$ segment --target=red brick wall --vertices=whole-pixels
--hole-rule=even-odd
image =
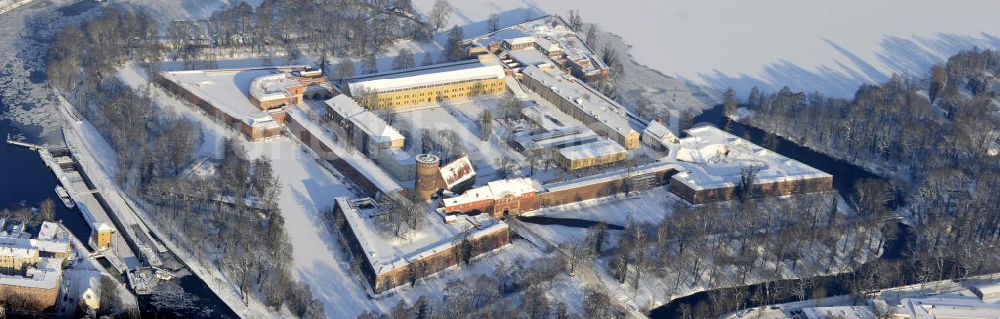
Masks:
[[[271,113],[271,118],[280,124],[283,125],[286,123],[286,119],[287,115],[284,110],[280,112],[277,112]]]
[[[793,180],[774,182],[755,184],[754,188],[759,195],[768,197],[829,191],[832,190],[832,176],[825,176],[816,178],[797,180]],[[712,202],[732,200],[736,198],[735,190],[734,186],[700,190],[695,190],[676,180],[672,180],[670,184],[670,191],[676,195],[692,204],[702,204]]]
[[[413,275],[419,278],[438,272],[458,264],[460,260],[456,254],[457,246],[451,246],[428,255],[418,260],[411,260],[410,264],[378,274],[373,270],[369,261],[349,223],[345,222],[341,224],[341,234],[345,237],[348,247],[351,251],[354,258],[362,258],[361,269],[368,283],[375,293],[380,293],[386,290],[408,283],[413,263],[420,263],[424,271]],[[489,233],[485,233],[469,238],[472,246],[472,256],[477,256],[499,248],[510,243],[510,240],[507,227],[501,227]],[[338,206],[334,210],[334,214],[344,214],[343,208]],[[460,241],[456,239],[455,244]]]
[[[505,213],[511,216],[517,216],[525,212],[538,209],[539,207],[539,194],[534,192],[530,192],[519,196],[506,199],[500,199],[496,200],[491,215],[496,218],[504,217]]]
[[[0,285],[0,294],[6,296],[15,294],[23,297],[31,308],[38,310],[43,310],[56,304],[59,288],[58,282],[55,287],[51,289],[46,289],[30,287],[4,285]]]
[[[369,196],[374,196],[379,190],[372,181],[371,181],[363,174],[337,155],[324,145],[299,123],[292,117],[287,117],[287,127],[289,131],[301,140],[308,147],[318,154],[320,158],[328,162],[339,172],[360,188]]]
[[[591,199],[614,195],[622,192],[622,185],[624,184],[622,179],[615,180],[591,184],[583,185],[579,187],[543,193],[541,196],[541,205],[545,207],[555,206]]]
[[[492,214],[492,208],[495,202],[491,199],[482,199],[482,200],[451,206],[445,207],[445,213],[470,213],[476,211],[484,213],[488,213]]]
[[[369,284],[371,284],[375,293],[379,293],[408,283],[410,278],[410,272],[414,263],[421,263],[423,266],[423,273],[415,274],[418,279],[434,273],[441,271],[458,264],[460,260],[456,254],[457,246],[451,246],[446,249],[444,249],[418,260],[412,260],[410,264],[379,274],[370,280]],[[474,257],[502,247],[510,243],[510,239],[508,233],[508,229],[504,227],[487,234],[481,234],[469,240],[472,246],[472,256]]]

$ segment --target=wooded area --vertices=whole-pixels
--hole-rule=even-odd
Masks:
[[[199,258],[203,265],[217,268],[236,284],[246,303],[253,298],[276,310],[286,306],[295,315],[308,318],[323,318],[323,309],[306,286],[293,280],[290,272],[291,246],[285,233],[284,221],[277,204],[279,188],[270,160],[248,158],[240,140],[226,140],[223,158],[216,159],[218,174],[201,177],[185,173],[201,159],[195,157],[195,151],[202,138],[199,126],[187,120],[164,112],[155,102],[147,89],[134,90],[115,78],[116,69],[128,62],[157,61],[160,45],[155,21],[145,13],[106,8],[101,16],[80,26],[69,26],[56,35],[48,58],[47,73],[52,83],[107,140],[116,153],[116,179],[128,193],[140,199],[161,229],[167,230],[171,241],[178,243]]]
[[[992,150],[998,146],[1000,120],[995,75],[1000,74],[1000,52],[977,49],[960,53],[932,69],[928,79],[909,79],[898,76],[883,84],[861,86],[853,99],[828,98],[819,93],[806,94],[784,89],[774,94],[765,94],[754,88],[743,106],[754,113],[743,122],[811,148],[874,171],[890,180],[890,184],[869,182],[858,185],[849,204],[862,215],[883,216],[891,212],[884,207],[888,202],[898,206],[897,213],[911,218],[907,235],[897,243],[904,247],[899,256],[889,256],[867,262],[857,270],[834,278],[817,278],[794,282],[778,282],[763,289],[726,289],[710,294],[711,302],[694,307],[683,305],[684,319],[721,314],[744,307],[741,303],[749,299],[763,305],[781,300],[801,300],[825,295],[825,287],[832,284],[858,295],[874,289],[938,280],[966,278],[970,276],[1000,271],[995,261],[1000,258],[1000,199],[995,195],[1000,179],[993,172],[1000,171],[1000,164]],[[895,226],[877,218],[869,222],[880,223],[884,234],[895,237]],[[726,114],[733,117],[736,107],[726,102]],[[816,236],[812,231],[800,235]],[[821,235],[831,230],[820,230]]]
[[[884,84],[862,86],[852,100],[828,98],[816,93],[807,95],[784,90],[773,95],[751,94],[747,107],[756,114],[746,122],[790,138],[817,150],[865,167],[875,167],[876,171],[890,178],[906,204],[903,213],[912,215],[916,234],[912,249],[918,259],[943,257],[960,273],[977,273],[983,269],[985,260],[1000,258],[1000,197],[995,196],[1000,180],[994,172],[1000,171],[1000,164],[989,150],[997,148],[1000,135],[1000,108],[996,103],[998,92],[986,89],[1000,72],[1000,52],[974,50],[956,54],[943,65],[934,67],[927,80],[909,80],[898,76]]]
[[[184,59],[212,57],[231,57],[236,55],[261,54],[268,56],[281,52],[294,58],[305,52],[325,58],[343,57],[360,58],[370,61],[400,40],[428,41],[437,32],[444,30],[450,20],[451,6],[447,1],[438,0],[429,14],[424,15],[414,8],[411,0],[321,0],[317,1],[297,0],[285,1],[265,0],[255,8],[243,2],[212,14],[204,24],[191,20],[172,21],[167,30],[165,40],[169,58]],[[365,63],[367,72],[372,71],[373,63]],[[412,56],[410,61],[400,65],[412,65]]]

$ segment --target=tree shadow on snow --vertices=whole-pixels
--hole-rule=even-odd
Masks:
[[[865,60],[856,52],[852,52],[839,44],[827,38],[821,39],[840,55],[823,65],[813,68],[806,68],[784,59],[765,65],[760,75],[751,75],[745,74],[733,75],[724,73],[719,70],[709,73],[700,73],[696,76],[713,88],[720,89],[731,87],[739,94],[744,96],[755,86],[767,92],[775,92],[786,86],[798,91],[820,91],[829,96],[851,97],[861,84],[887,81],[894,73],[909,76],[925,76],[933,65],[944,62],[951,56],[961,51],[975,48],[986,49],[1000,48],[1000,38],[986,33],[981,33],[974,36],[944,33],[939,33],[932,36],[916,36],[910,37],[886,36],[880,41],[878,50],[875,54],[877,60]],[[882,64],[885,70],[880,70],[875,64]]]

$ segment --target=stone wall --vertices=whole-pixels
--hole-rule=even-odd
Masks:
[[[459,264],[460,260],[458,253],[459,241],[455,241],[455,245],[451,245],[444,249],[437,251],[418,260],[412,260],[407,264],[379,274],[373,278],[369,278],[369,282],[374,288],[374,292],[379,293],[409,283],[411,272],[415,270],[418,272],[413,274],[415,278],[421,278]],[[478,233],[468,239],[471,245],[471,255],[474,257],[510,244],[510,240],[506,224],[488,233]]]
[[[29,307],[40,311],[53,306],[56,304],[59,288],[58,282],[54,287],[50,289],[31,287],[8,285],[0,284],[0,295],[7,296],[14,295],[18,295],[24,299]]]
[[[592,199],[616,195],[624,192],[626,186],[630,187],[629,191],[640,191],[664,185],[671,175],[672,176],[677,170],[668,166],[663,169],[645,174],[637,174],[630,177],[631,183],[626,185],[626,175],[624,174],[619,178],[591,183],[581,183],[576,187],[568,187],[546,192],[540,195],[541,207],[550,207]]]
[[[832,175],[818,177],[760,183],[754,185],[754,190],[759,196],[770,197],[830,191],[832,190]],[[734,200],[736,196],[735,186],[732,186],[695,190],[677,180],[672,180],[670,184],[670,191],[679,197],[692,204],[701,204],[713,202]]]
[[[340,173],[362,189],[366,195],[373,196],[380,191],[374,182],[370,180],[346,161],[341,158],[328,147],[325,145],[293,117],[289,116],[287,119],[286,126],[293,135],[297,137],[300,141],[315,152],[321,159],[326,161],[330,164]]]
[[[236,118],[226,113],[172,81],[168,80],[160,74],[157,74],[153,82],[159,85],[169,92],[176,94],[203,110],[210,116],[243,133],[251,140],[257,140],[276,136],[281,134],[281,129],[265,129],[253,128],[244,121]],[[280,115],[271,117],[280,123],[284,122],[284,113]]]

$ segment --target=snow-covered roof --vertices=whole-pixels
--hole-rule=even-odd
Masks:
[[[454,223],[445,223],[443,213],[432,211],[428,206],[425,220],[418,232],[407,239],[398,239],[389,234],[383,235],[377,230],[371,217],[384,211],[380,208],[376,207],[365,208],[352,204],[360,201],[338,196],[334,201],[343,209],[346,221],[357,238],[362,249],[373,270],[378,274],[406,265],[413,261],[444,250],[456,244],[455,238],[466,232],[470,232],[470,237],[476,237],[486,233],[491,233],[508,227],[504,222],[491,218],[485,214],[477,216],[463,216],[459,218],[453,219]]]
[[[544,64],[551,64],[552,60],[547,56],[537,50],[531,49],[526,49],[522,50],[515,50],[508,52],[510,57],[516,61],[526,66],[529,65],[538,66]]]
[[[562,50],[559,44],[549,40],[548,38],[541,38],[536,40],[536,45],[543,50],[550,53]]]
[[[671,170],[679,171],[683,168],[675,163],[667,162],[655,162],[637,166],[631,169],[629,173],[627,168],[622,168],[605,172],[598,174],[564,181],[555,183],[545,184],[544,187],[548,192],[555,192],[579,187],[582,185],[589,185],[618,179],[627,174],[640,175]]]
[[[38,250],[32,247],[25,247],[4,245],[0,245],[0,256],[6,257],[23,258],[33,256],[38,254]]]
[[[613,155],[626,152],[626,149],[617,143],[606,139],[602,139],[597,141],[585,144],[567,147],[559,149],[561,156],[569,160],[581,160]]]
[[[447,207],[485,200],[491,200],[511,196],[519,196],[531,192],[541,192],[543,188],[540,183],[535,180],[528,178],[514,178],[494,181],[490,182],[486,185],[471,189],[456,197],[450,198],[443,200],[445,207]]]
[[[13,239],[24,237],[27,235],[24,232],[24,223],[19,221],[15,221],[7,222],[5,219],[2,227],[2,231],[0,231],[0,238],[15,238]]]
[[[907,318],[916,319],[962,318],[991,319],[1000,318],[1000,304],[987,303],[975,298],[956,296],[950,296],[948,297],[910,298],[905,298],[900,301],[900,305],[895,310],[895,314],[907,316]]]
[[[752,167],[755,171],[755,183],[762,183],[830,177],[831,175],[814,168],[771,151],[710,125],[706,125],[686,130],[689,136],[681,139],[676,151],[671,152],[672,158],[685,167],[684,171],[675,175],[674,179],[695,190],[709,189],[734,186],[739,183],[741,169]]]
[[[995,295],[1000,294],[1000,282],[993,283],[977,285],[973,287],[983,295]]]
[[[583,123],[560,111],[548,105],[536,104],[522,108],[521,113],[524,116],[537,124],[547,131],[552,131],[577,126],[582,126]]]
[[[522,146],[526,151],[537,152],[544,150],[565,147],[572,145],[576,145],[589,143],[597,141],[600,137],[590,129],[582,126],[567,127],[546,132],[533,134],[523,134],[514,138],[516,142]]]
[[[877,319],[877,317],[868,306],[835,306],[833,307],[811,307],[803,308],[802,312],[806,319],[821,319],[830,318],[853,319]]]
[[[345,95],[341,94],[325,102],[329,110],[335,112],[350,121],[364,132],[377,143],[380,143],[404,139],[404,136],[377,115],[363,108],[353,99]]]
[[[444,180],[447,189],[451,189],[453,187],[474,177],[476,173],[472,164],[468,157],[469,156],[463,156],[441,167],[440,172],[443,180]]]
[[[349,91],[356,95],[362,92],[371,93],[377,93],[450,83],[475,80],[494,79],[501,79],[505,77],[505,72],[497,61],[489,60],[484,61],[476,60],[466,60],[455,62],[425,66],[409,69],[386,72],[356,77],[348,84]]]
[[[279,67],[235,69],[201,70],[167,71],[161,72],[164,78],[175,83],[189,92],[236,119],[247,121],[261,110],[250,103],[251,84],[254,80],[264,76],[272,75],[280,69],[294,68],[298,66],[290,66],[288,67]]]
[[[415,161],[414,156],[405,151],[401,149],[393,148],[389,148],[382,151],[387,152],[389,158],[397,164],[395,165],[404,166],[408,166],[415,165]]]
[[[381,168],[370,158],[359,152],[351,152],[335,141],[332,133],[322,128],[319,124],[314,121],[310,120],[308,115],[300,109],[296,107],[288,108],[288,116],[300,125],[314,136],[316,140],[338,157],[362,174],[364,178],[373,183],[380,192],[388,194],[396,192],[404,188],[398,182]]]
[[[676,138],[677,134],[666,126],[658,121],[651,121],[647,127],[644,131],[644,134],[648,134],[653,137],[658,141],[662,141],[667,138]]]
[[[41,225],[37,237],[39,239],[54,239],[62,233],[59,224],[51,222],[45,221]]]
[[[614,130],[616,134],[625,135],[642,130],[632,124],[638,124],[630,121],[628,112],[624,107],[585,84],[566,74],[552,74],[542,70],[535,66],[526,66],[522,72],[536,81],[547,87],[585,114],[597,121]]]
[[[49,222],[42,222],[37,238],[30,238],[30,234],[23,233],[23,236],[0,236],[0,255],[5,256],[13,256],[24,257],[36,255],[38,251],[57,253],[66,253],[70,251],[69,238],[69,233],[58,224]]]
[[[527,35],[529,36],[520,36],[504,39],[504,40],[512,45],[516,45],[523,44],[532,43],[536,41],[535,37],[533,36]]]
[[[487,46],[492,43],[500,41],[505,41],[513,45],[534,42],[536,46],[548,52],[563,51],[566,56],[573,60],[581,60],[585,59],[591,61],[590,65],[582,70],[585,74],[592,74],[607,67],[600,58],[595,58],[596,54],[567,24],[561,17],[554,15],[547,15],[536,19],[531,20],[490,33],[464,40],[463,43],[479,46]],[[533,48],[520,51],[538,51]],[[534,63],[524,63],[531,65],[538,65]]]
[[[58,258],[46,258],[42,257],[34,267],[29,267],[26,271],[24,276],[18,276],[4,275],[0,274],[0,285],[4,285],[48,289],[52,289],[56,288],[59,282],[62,271],[62,259]]]
[[[252,113],[247,117],[246,121],[250,126],[259,127],[268,127],[281,126],[278,122],[274,120],[270,113],[261,111]]]
[[[271,74],[258,77],[252,80],[249,87],[250,95],[260,101],[264,101],[282,99],[292,96],[292,94],[288,89],[295,86],[303,85],[298,81],[291,79],[290,74],[281,71],[281,73]]]
[[[541,185],[535,180],[528,178],[516,178],[512,179],[507,179],[488,182],[487,185],[495,198],[501,198],[507,196],[519,196],[531,192],[538,192],[542,190]]]

